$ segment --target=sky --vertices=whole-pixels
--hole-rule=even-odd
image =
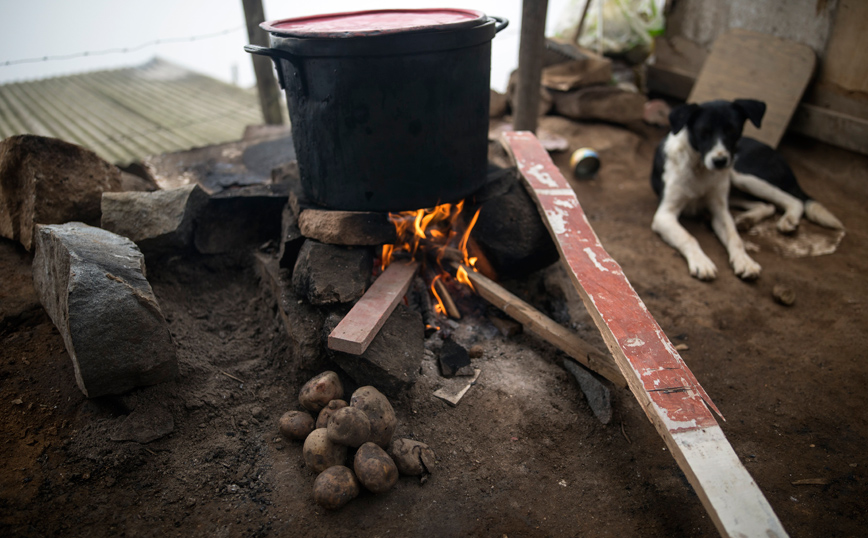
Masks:
[[[241,0],[0,0],[0,83],[53,77],[89,71],[142,65],[157,56],[197,72],[244,87],[255,85],[250,55],[243,51],[247,36]],[[309,2],[286,0],[263,0],[266,21],[309,15],[386,8],[456,7],[473,9],[509,19],[510,25],[493,39],[491,86],[503,92],[510,73],[517,65],[522,0],[467,0],[444,3],[415,0],[320,0]],[[548,0],[547,34],[551,34],[560,18],[576,4],[576,0]],[[25,60],[74,55],[88,51],[89,56],[45,61],[21,62]],[[122,53],[97,54],[105,50],[128,49]],[[173,41],[154,45],[155,40]]]

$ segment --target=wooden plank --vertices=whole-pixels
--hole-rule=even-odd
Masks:
[[[755,536],[782,537],[787,535],[775,513],[730,446],[709,408],[719,412],[630,284],[617,262],[608,255],[590,225],[572,189],[537,139],[530,132],[506,132],[503,137],[539,210],[559,250],[573,282],[633,393],[684,472],[723,537]]]
[[[798,108],[790,124],[790,130],[809,136],[848,150],[868,155],[868,120],[821,107],[803,103]]]
[[[768,107],[760,130],[748,123],[743,133],[776,148],[782,137],[812,75],[816,62],[816,57],[812,49],[806,45],[751,31],[732,28],[717,38],[687,101],[697,103],[718,99],[752,98],[764,101]]]
[[[588,343],[570,330],[562,326],[504,288],[483,275],[465,267],[468,277],[479,295],[496,307],[520,323],[531,333],[553,345],[584,366],[607,379],[620,388],[626,387],[627,383],[614,361],[604,353]]]
[[[418,268],[418,262],[404,263],[395,261],[384,271],[329,335],[328,340],[328,347],[333,350],[358,355],[364,353],[391,313],[408,290]]]

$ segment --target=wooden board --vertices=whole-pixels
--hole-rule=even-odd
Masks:
[[[493,305],[523,325],[526,330],[553,345],[590,370],[604,377],[620,388],[627,387],[626,381],[612,359],[571,331],[552,320],[504,288],[481,274],[465,268],[469,278],[477,293]]]
[[[377,279],[363,296],[328,336],[328,347],[333,350],[358,355],[364,353],[391,313],[408,290],[418,268],[418,262],[405,263],[397,262],[391,264]]]
[[[775,513],[730,446],[710,410],[719,412],[630,284],[617,262],[608,255],[590,225],[571,187],[531,132],[507,132],[502,136],[556,244],[572,280],[634,395],[684,472],[722,536],[731,537],[751,536],[782,537],[787,535]]]
[[[767,110],[760,131],[748,123],[743,133],[776,148],[782,137],[813,73],[817,59],[812,49],[808,46],[779,38],[746,30],[732,28],[717,38],[693,88],[687,102],[699,103],[716,99],[752,98],[766,102]]]

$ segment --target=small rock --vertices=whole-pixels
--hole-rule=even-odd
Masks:
[[[476,344],[472,346],[468,349],[468,354],[471,359],[476,358],[480,358],[484,356],[484,348],[481,344]]]
[[[75,377],[80,390],[88,397],[123,393],[135,387],[160,383],[174,378],[178,370],[176,353],[167,324],[145,275],[144,257],[132,241],[107,231],[80,223],[70,223],[62,225],[37,226],[34,244],[36,252],[33,263],[33,281],[41,302],[60,333],[75,367]]]
[[[590,406],[594,414],[602,424],[608,424],[612,417],[612,412],[611,395],[609,389],[592,374],[589,371],[570,360],[564,360],[563,365],[576,379]]]
[[[792,306],[796,299],[796,294],[794,290],[782,284],[778,284],[774,286],[772,293],[775,300],[780,304],[787,306]]]
[[[207,194],[198,185],[194,184],[173,189],[150,192],[132,192],[104,193],[102,199],[102,228],[131,239],[147,254],[167,254],[185,250],[192,244],[195,220],[208,200]]]
[[[367,247],[348,247],[326,244],[311,240],[306,240],[300,251],[292,276],[292,286],[297,295],[304,297],[313,305],[322,305],[353,302],[361,298],[368,286],[372,275],[373,263],[373,250]]]
[[[490,89],[490,99],[489,118],[498,118],[506,115],[508,108],[508,100],[506,95],[500,93],[493,89]]]
[[[389,220],[388,213],[310,209],[305,209],[300,213],[298,225],[303,236],[328,244],[354,246],[376,246],[386,244],[394,244],[397,240],[397,233],[395,225]]]
[[[616,86],[598,85],[567,92],[551,91],[555,113],[576,120],[599,120],[621,124],[629,124],[644,120],[646,97],[641,93],[620,88]]]
[[[469,367],[471,363],[468,351],[462,346],[450,338],[444,340],[438,356],[441,373],[444,377],[453,377],[461,368]]]

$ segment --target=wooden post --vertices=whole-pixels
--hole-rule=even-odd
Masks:
[[[618,264],[602,247],[570,186],[534,135],[528,132],[506,132],[503,136],[533,199],[561,254],[561,259],[630,388],[690,482],[720,534],[725,537],[787,537],[786,532],[765,497],[740,461],[711,412],[720,413],[634,290]]]
[[[283,125],[283,116],[281,111],[280,90],[277,85],[273,63],[269,58],[257,55],[251,55],[257,83],[258,94],[265,123],[271,125]],[[267,33],[258,26],[265,20],[262,0],[242,0],[250,44],[268,47],[269,41]]]
[[[545,25],[548,0],[524,0],[523,4],[519,54],[518,79],[516,90],[516,109],[514,113],[513,124],[515,130],[535,132],[539,113],[540,85],[543,58],[545,49]]]

